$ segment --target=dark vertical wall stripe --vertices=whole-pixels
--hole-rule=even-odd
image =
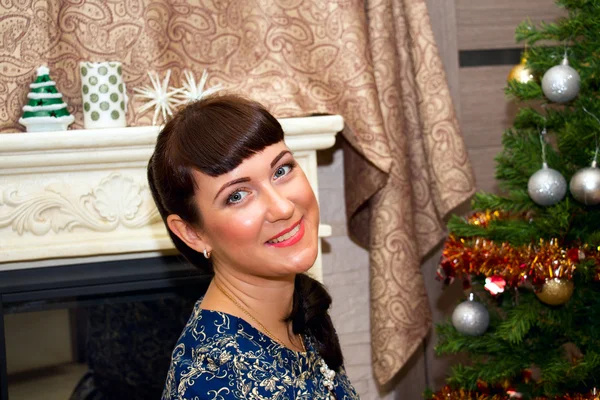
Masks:
[[[519,64],[523,49],[519,48],[509,48],[507,49],[475,50],[465,50],[459,51],[459,64],[460,68],[467,67],[494,66],[501,65],[512,65]]]

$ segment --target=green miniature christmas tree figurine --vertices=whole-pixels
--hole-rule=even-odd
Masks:
[[[48,66],[40,66],[37,71],[37,78],[30,86],[31,91],[28,94],[28,104],[23,107],[23,116],[19,119],[19,123],[26,127],[28,132],[52,131],[64,131],[74,121],[74,117],[70,115],[67,109],[67,104],[62,101],[62,94],[58,92],[55,82],[50,79]]]

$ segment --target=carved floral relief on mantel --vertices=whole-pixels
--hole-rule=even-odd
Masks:
[[[61,230],[70,231],[80,228],[98,232],[112,232],[121,225],[128,228],[134,229],[160,221],[160,217],[153,203],[146,183],[137,183],[134,178],[120,173],[111,173],[82,196],[70,194],[70,187],[63,184],[50,184],[42,188],[34,187],[32,193],[24,194],[22,188],[13,186],[3,189],[0,201],[0,228],[11,227],[17,234],[22,236],[28,232],[38,236],[44,235],[51,231],[58,234]]]

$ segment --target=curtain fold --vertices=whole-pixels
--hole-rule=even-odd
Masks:
[[[371,319],[373,370],[380,385],[388,383],[419,346],[430,328],[431,318],[423,277],[420,271],[421,260],[444,236],[444,218],[452,209],[468,199],[474,193],[474,180],[456,118],[443,68],[434,39],[425,2],[418,0],[367,0],[366,5],[370,50],[385,133],[390,151],[391,166],[386,184],[369,199],[369,239],[371,278]],[[365,211],[357,208],[358,212],[349,211],[351,232],[360,237],[364,236],[355,220],[364,222]],[[349,185],[349,191],[360,191],[360,185]]]
[[[121,61],[129,95],[128,125],[150,125],[152,113],[136,114],[140,101],[131,97],[133,88],[150,84],[146,72],[157,71],[163,78],[169,68],[172,72],[171,86],[179,86],[184,69],[192,70],[198,78],[205,68],[209,74],[208,87],[220,83],[229,91],[240,93],[264,103],[278,118],[316,114],[340,114],[344,116],[346,199],[350,233],[370,250],[372,355],[375,378],[382,384],[389,382],[423,340],[430,326],[430,314],[420,267],[421,259],[444,237],[443,219],[454,207],[467,200],[474,192],[474,179],[455,115],[447,84],[430,25],[425,0],[315,1],[311,0],[199,1],[127,0],[118,3],[95,0],[63,1],[7,1],[0,3],[0,24],[4,33],[0,46],[0,132],[12,132],[24,129],[17,122],[36,68],[45,63],[77,120],[72,127],[82,127],[82,109],[78,65],[79,61]]]

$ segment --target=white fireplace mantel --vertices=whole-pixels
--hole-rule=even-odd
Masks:
[[[146,179],[146,166],[153,149],[159,127],[147,126],[116,129],[4,134],[0,134],[0,271],[13,269],[70,264],[87,260],[145,257],[172,252],[173,246],[151,198]],[[280,119],[285,135],[286,143],[305,172],[314,190],[318,194],[316,151],[334,146],[336,133],[343,129],[342,116],[317,116],[313,117]],[[321,278],[320,253],[311,273]],[[331,228],[322,224],[318,232],[321,237],[330,235]]]

